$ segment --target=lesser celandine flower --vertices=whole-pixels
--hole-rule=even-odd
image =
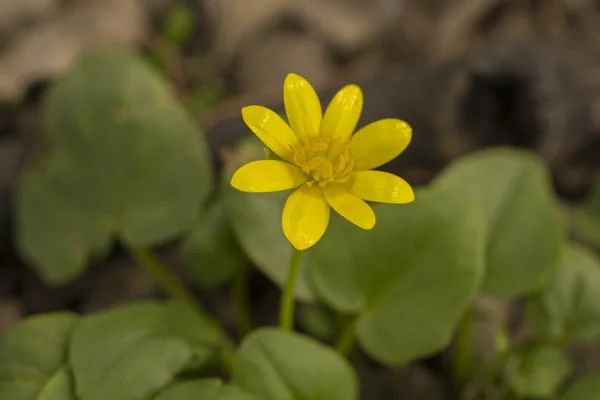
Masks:
[[[315,91],[308,81],[295,74],[289,74],[284,81],[284,103],[289,125],[273,111],[265,107],[253,105],[242,108],[242,116],[247,125],[269,149],[279,156],[282,160],[261,160],[248,163],[237,170],[230,181],[234,187],[244,192],[269,192],[295,189],[288,198],[283,209],[282,224],[285,236],[297,250],[304,250],[315,244],[323,235],[329,222],[331,208],[356,225],[364,229],[372,229],[377,219],[372,209],[365,201],[399,204],[413,202],[415,193],[406,181],[393,174],[373,170],[399,155],[411,141],[412,129],[406,122],[396,119],[385,119],[374,122],[353,133],[362,111],[363,97],[361,89],[355,85],[344,86],[334,97],[323,115],[321,104]]]

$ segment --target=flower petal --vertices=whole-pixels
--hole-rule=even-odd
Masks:
[[[298,167],[283,161],[269,160],[261,160],[248,163],[239,168],[234,174],[231,179],[231,185],[239,190],[247,192],[269,192],[286,190],[295,188],[306,182],[307,178],[306,174]]]
[[[369,230],[374,227],[376,220],[375,214],[370,206],[358,197],[350,193],[340,186],[335,184],[328,184],[323,190],[325,198],[329,204],[335,211],[348,220],[358,226],[364,229]]]
[[[291,150],[292,146],[296,145],[298,141],[291,129],[279,115],[266,107],[253,105],[242,108],[242,116],[245,123],[256,135],[264,144],[284,160],[292,162],[293,157]]]
[[[338,92],[331,101],[326,110],[320,129],[320,133],[329,135],[342,140],[346,140],[351,136],[355,129],[361,114],[363,105],[363,95],[361,89],[356,85],[347,85]]]
[[[410,185],[403,179],[393,174],[385,172],[369,170],[370,171],[358,171],[350,175],[350,180],[343,186],[352,194],[364,200],[384,203],[401,204],[413,202],[415,197],[414,192]]]
[[[284,84],[284,104],[289,124],[296,135],[300,137],[305,136],[316,136],[319,132],[319,128],[322,118],[322,108],[318,97],[314,89],[309,82],[299,75],[291,73],[287,75]]]
[[[390,161],[404,151],[410,142],[412,135],[412,128],[404,121],[397,119],[384,119],[372,123],[364,127],[353,135],[350,143],[350,147],[355,160],[354,170],[367,170],[376,168]]]
[[[283,210],[282,223],[284,233],[286,237],[295,248],[299,250],[304,250],[312,246],[322,237],[329,223],[330,211],[330,207],[324,198],[322,189],[317,185],[310,187],[307,185],[302,185],[289,196],[286,202]]]

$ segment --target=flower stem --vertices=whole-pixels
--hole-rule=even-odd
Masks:
[[[356,321],[358,317],[354,316],[346,322],[339,337],[338,338],[334,346],[335,348],[341,355],[346,356],[351,352],[354,347],[356,340]]]
[[[251,315],[248,302],[248,278],[249,272],[247,266],[242,266],[236,274],[233,281],[231,289],[231,294],[234,304],[235,318],[239,337],[242,338],[251,331],[252,328]]]
[[[457,399],[461,398],[463,388],[465,380],[469,373],[471,329],[474,315],[473,309],[469,307],[464,314],[459,324],[456,336],[456,342],[452,358],[452,376],[453,398]]]
[[[287,280],[283,291],[280,305],[279,324],[281,329],[285,331],[293,331],[294,313],[294,293],[296,284],[300,270],[302,252],[294,248],[290,262]]]

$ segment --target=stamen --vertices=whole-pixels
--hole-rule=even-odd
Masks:
[[[328,147],[327,143],[322,142],[318,142],[316,143],[315,143],[313,148],[315,152],[322,152],[326,151]]]
[[[346,161],[344,155],[345,154],[341,154],[339,158],[338,164],[338,168],[336,170],[337,173],[342,172],[344,169],[346,165]]]
[[[342,141],[335,138],[331,138],[327,135],[321,135],[319,136],[310,136],[301,138],[299,146],[292,149],[293,161],[296,165],[300,166],[309,178],[307,184],[310,188],[316,181],[320,187],[324,187],[330,182],[342,183],[348,181],[348,175],[352,170],[354,166],[354,160],[350,151],[348,141]]]

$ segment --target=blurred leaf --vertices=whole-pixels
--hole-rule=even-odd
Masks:
[[[559,261],[562,241],[565,235],[560,210],[555,202],[549,176],[543,162],[533,155],[522,151],[501,148],[485,150],[465,157],[452,164],[436,179],[435,184],[442,187],[451,188],[466,197],[471,195],[484,210],[489,226],[486,269],[483,286],[484,290],[494,295],[505,298],[514,298],[528,293],[540,287]]]
[[[256,139],[252,138],[242,142],[236,151],[235,159],[231,160],[224,177],[222,192],[231,226],[242,248],[257,267],[282,288],[287,278],[292,249],[292,245],[288,242],[283,233],[281,219],[283,207],[286,199],[290,192],[286,191],[270,193],[244,193],[230,186],[230,180],[231,176],[239,166],[251,161],[264,158],[264,147]],[[304,267],[296,286],[296,298],[306,301],[312,300],[313,296],[306,281]]]
[[[600,393],[600,374],[593,375],[588,375],[579,379],[569,386],[563,395],[558,398],[561,400],[598,400]]]
[[[313,339],[296,333],[287,333],[276,329],[268,328],[255,331],[244,340],[237,354],[234,364],[232,383],[265,400],[349,400],[358,399],[358,388],[357,377],[350,364],[338,353]]]
[[[193,361],[205,361],[216,353],[219,342],[219,334],[216,326],[211,320],[200,318],[186,306],[174,303],[157,303],[148,301],[124,306],[86,317],[74,329],[70,351],[70,360],[74,375],[78,397],[82,400],[122,400],[145,399],[170,383],[175,375],[180,372]]]
[[[75,400],[74,388],[70,370],[67,364],[67,357],[68,345],[72,329],[77,319],[74,315],[67,313],[57,313],[31,317],[23,321],[5,335],[0,341],[0,398],[8,400]]]
[[[49,284],[65,284],[80,274],[90,256],[104,254],[114,234],[133,245],[147,246],[161,243],[182,232],[196,219],[201,202],[210,192],[212,184],[210,166],[205,146],[198,133],[194,122],[175,101],[165,83],[142,62],[127,53],[118,51],[101,51],[83,56],[68,75],[58,83],[49,96],[45,112],[45,122],[53,152],[43,169],[24,172],[16,191],[17,245],[24,256]]]
[[[600,247],[600,179],[597,179],[585,201],[579,206],[574,209],[571,215],[571,220],[572,228],[576,235],[588,244],[596,247]]]
[[[547,287],[528,304],[528,315],[540,334],[556,340],[594,340],[600,336],[600,262],[593,253],[578,245],[571,245],[565,250],[561,262]]]
[[[190,277],[203,287],[213,287],[221,284],[230,279],[238,270],[244,266],[246,259],[235,239],[225,212],[225,205],[219,196],[211,205],[207,211],[205,217],[200,219],[189,235],[183,242],[180,248],[181,257]]]
[[[155,47],[154,51],[143,55],[143,58],[150,68],[154,69],[162,75],[160,76],[166,77],[168,72],[167,69],[167,64],[166,66],[167,61],[162,53],[157,50],[163,50],[158,43]]]
[[[299,323],[304,330],[309,334],[322,340],[330,340],[334,338],[336,330],[332,316],[322,304],[314,303],[302,304],[298,309],[298,315]]]
[[[225,385],[218,379],[204,379],[198,380],[174,383],[163,391],[152,400],[258,400],[258,399],[244,392],[240,389],[230,385]]]
[[[442,349],[448,345],[457,324],[480,284],[483,271],[485,230],[483,215],[455,191],[426,189],[417,192],[415,202],[408,205],[378,205],[374,207],[378,222],[371,231],[360,230],[339,217],[333,217],[325,236],[309,253],[309,276],[318,295],[334,308],[345,313],[358,312],[357,331],[359,341],[368,353],[381,362],[397,365],[404,364]]]
[[[193,11],[187,3],[183,2],[179,2],[174,5],[168,13],[163,23],[162,32],[163,36],[177,46],[182,46],[189,38],[194,29],[195,23],[195,19]]]
[[[527,343],[508,359],[506,366],[506,376],[509,386],[521,397],[550,398],[554,395],[558,387],[568,375],[571,370],[571,365],[570,361],[563,353],[560,347],[551,344],[533,343]]]

